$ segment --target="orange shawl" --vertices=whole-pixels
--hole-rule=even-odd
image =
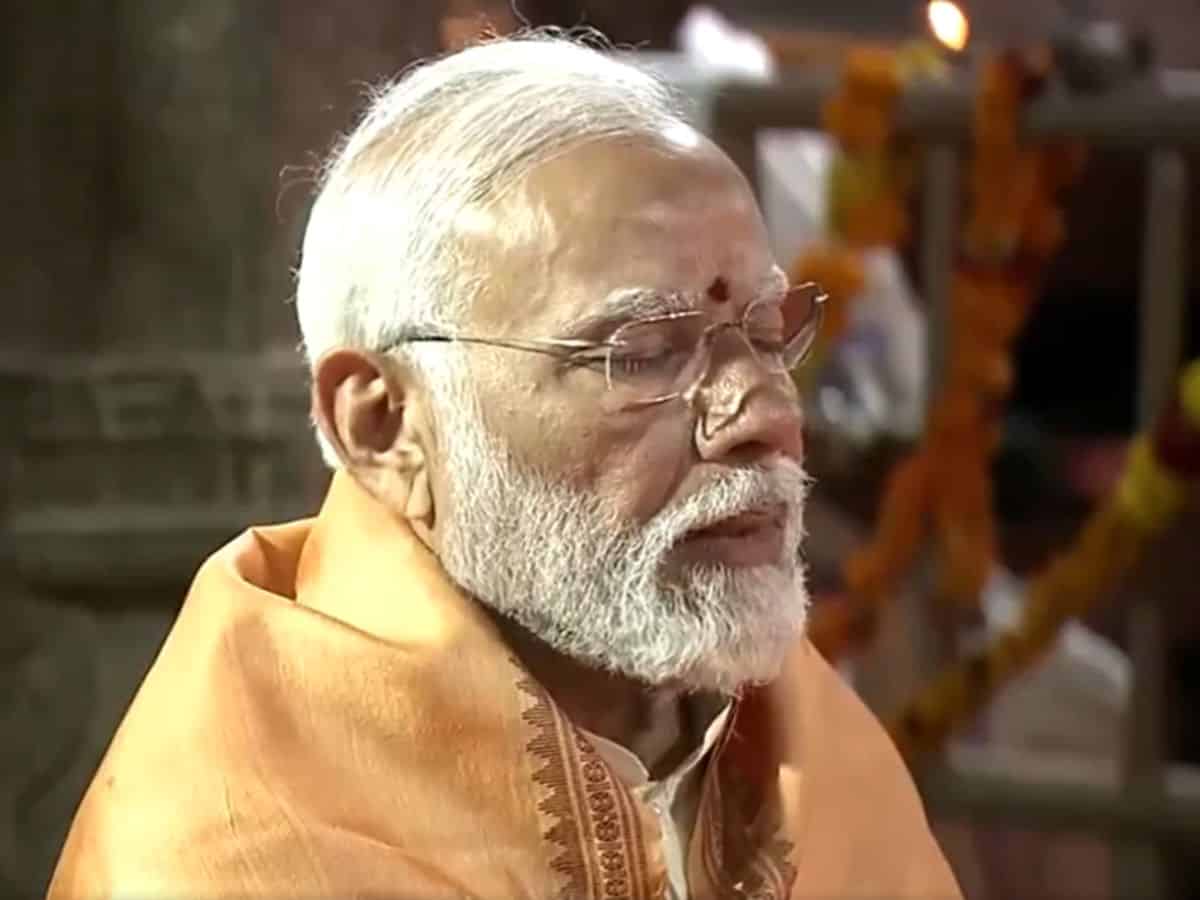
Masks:
[[[433,554],[346,476],[338,475],[317,519],[249,531],[213,556],[205,565],[82,802],[50,888],[50,898],[348,898],[353,897],[606,900],[665,897],[668,883],[654,815],[615,779],[604,760],[509,653],[487,615],[452,585]],[[958,888],[930,833],[908,773],[876,721],[806,642],[796,649],[779,681],[740,700],[706,774],[688,863],[691,898],[958,898]]]

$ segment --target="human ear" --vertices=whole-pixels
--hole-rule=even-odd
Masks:
[[[314,365],[312,384],[312,415],[330,447],[336,452],[343,468],[374,496],[396,514],[431,528],[435,507],[428,470],[428,449],[431,445],[424,393],[410,368],[393,357],[340,347],[325,354]]]

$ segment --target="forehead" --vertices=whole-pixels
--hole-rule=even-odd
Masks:
[[[636,290],[735,301],[752,295],[773,277],[774,263],[758,207],[744,177],[718,148],[693,132],[666,136],[659,142],[610,141],[582,147],[538,169],[496,209],[495,245],[489,255],[494,275],[477,308],[476,324],[513,333],[555,332],[566,323],[594,313],[614,294]]]

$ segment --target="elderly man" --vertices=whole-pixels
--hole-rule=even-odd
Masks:
[[[380,95],[328,167],[305,237],[297,298],[322,449],[338,473],[315,520],[250,531],[208,560],[81,806],[51,887],[51,897],[713,898],[950,898],[959,895],[901,762],[876,722],[802,638],[807,598],[798,553],[805,488],[801,413],[789,371],[803,361],[818,328],[821,297],[809,286],[789,287],[770,255],[763,224],[744,178],[718,149],[689,126],[660,83],[613,58],[564,40],[542,37],[480,45],[415,70]]]

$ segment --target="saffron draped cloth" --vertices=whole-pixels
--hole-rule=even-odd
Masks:
[[[642,900],[667,896],[668,879],[654,814],[618,780],[594,747],[509,651],[488,614],[455,587],[427,547],[348,477],[339,473],[317,518],[247,532],[207,560],[80,806],[48,892],[52,900],[84,898],[325,898]],[[698,817],[687,855],[690,898],[959,898],[957,885],[933,837],[907,770],[877,722],[807,642],[800,642],[777,682],[739,699],[704,773]]]

